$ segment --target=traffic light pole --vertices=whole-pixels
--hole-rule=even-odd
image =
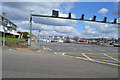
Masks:
[[[32,14],[31,13],[33,10],[31,10],[30,12],[30,47],[32,44],[32,16],[41,17],[54,18],[66,19],[73,20],[81,20],[86,21],[97,22],[102,23],[115,24],[120,25],[120,23],[117,23],[117,19],[115,18],[113,22],[107,22],[107,17],[104,17],[103,21],[98,21],[96,20],[96,16],[94,15],[92,20],[84,19],[84,14],[81,15],[81,18],[77,19],[79,18],[73,18],[71,17],[71,13],[69,13],[68,17],[57,17],[59,16],[59,12],[54,10],[53,10],[52,14],[53,12],[52,16],[46,15]]]
[[[32,15],[30,13],[30,47],[32,44]]]
[[[41,17],[54,18],[67,19],[74,20],[78,20],[89,21],[94,22],[105,23],[112,24],[116,24],[120,25],[120,23],[108,22],[106,22],[106,19],[102,21],[96,21],[96,16],[94,16],[94,20],[90,20],[82,18],[79,19],[75,18],[70,18],[70,16],[68,17],[57,17],[45,15],[33,14],[30,15],[32,16]],[[105,18],[106,18],[106,17],[105,16]]]

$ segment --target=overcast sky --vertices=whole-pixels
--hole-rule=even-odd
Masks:
[[[118,18],[118,6],[116,2],[103,2],[105,3],[99,2],[61,2],[3,2],[2,5],[2,12],[4,12],[6,13],[6,17],[13,22],[18,26],[17,30],[20,31],[28,31],[29,33],[29,14],[31,9],[34,9],[34,12],[31,13],[37,14],[48,15],[52,15],[52,13],[51,13],[53,9],[57,10],[60,12],[59,16],[63,17],[67,17],[69,12],[73,13],[72,14],[72,17],[80,18],[81,14],[83,13],[85,14],[85,18],[90,19],[95,15],[97,16],[97,20],[103,20],[103,17],[106,16],[108,17],[108,21],[112,21],[114,18]],[[61,19],[45,18],[37,17],[33,17],[33,34],[39,35],[39,31],[37,30],[41,30],[40,34],[48,35],[53,36],[51,35],[58,36],[71,36],[69,37],[77,36],[83,38],[100,37],[117,38],[118,36],[118,25],[99,23],[87,22],[81,21],[77,21]]]

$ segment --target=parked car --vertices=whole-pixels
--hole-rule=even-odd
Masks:
[[[118,47],[120,47],[120,43],[114,43],[113,46]]]

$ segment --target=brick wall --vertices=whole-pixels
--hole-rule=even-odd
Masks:
[[[26,41],[22,41],[20,42],[5,42],[5,46],[10,47],[23,48],[27,48],[28,46],[28,42]]]

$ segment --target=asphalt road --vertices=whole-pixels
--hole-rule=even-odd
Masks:
[[[72,44],[54,43],[34,43],[34,45],[30,48],[35,51],[34,52],[24,51],[20,51],[16,50],[13,48],[4,48],[2,51],[2,56],[3,78],[117,78],[118,76],[118,67],[110,66],[92,62],[88,61],[75,59],[74,57],[69,57],[61,55],[55,54],[52,53],[56,52],[60,53],[61,52],[71,52],[72,54],[75,53],[77,54],[79,52],[81,53],[86,51],[87,49],[88,48],[88,52],[90,52],[89,47],[90,46],[90,48],[95,50],[94,53],[96,53],[97,46],[98,48],[99,46],[98,52],[103,49],[104,51],[104,52],[108,53],[107,50],[110,53],[117,53],[117,49],[116,47],[112,47],[106,48],[102,46],[93,45],[86,45],[88,46],[87,47],[82,47],[83,45],[74,44],[70,45]],[[73,49],[76,49],[74,52]],[[91,53],[93,51],[92,49]],[[112,51],[109,51],[110,49]],[[67,47],[69,48],[66,48]]]
[[[109,46],[97,45],[84,44],[80,44],[66,43],[61,43],[55,42],[51,43],[45,42],[39,42],[41,43],[37,42],[39,43],[33,43],[37,45],[42,45],[43,47],[44,48],[45,48],[50,51],[55,52],[73,52],[88,53],[118,53],[118,47]]]

